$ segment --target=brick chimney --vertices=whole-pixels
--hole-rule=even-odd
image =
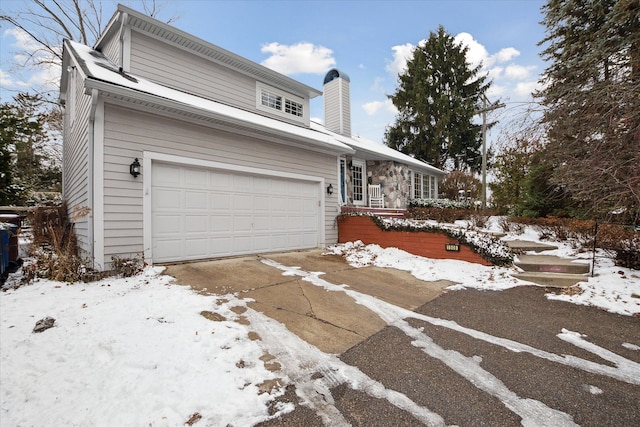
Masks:
[[[332,69],[325,75],[323,89],[325,126],[328,130],[351,138],[350,88],[350,80],[348,75],[336,69]]]

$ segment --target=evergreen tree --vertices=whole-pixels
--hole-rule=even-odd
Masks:
[[[555,166],[550,179],[569,191],[578,203],[589,206],[594,213],[605,213],[620,208],[638,211],[640,204],[640,3],[636,0],[549,0],[543,9],[547,36],[540,44],[545,46],[542,56],[551,64],[543,74],[544,89],[537,94],[546,108],[542,123],[547,127],[548,145],[546,151],[553,156]]]
[[[481,65],[472,68],[465,57],[469,48],[456,43],[453,37],[441,25],[436,33],[431,32],[428,39],[414,50],[413,57],[408,61],[406,70],[399,75],[399,87],[390,98],[399,112],[394,124],[387,128],[385,134],[385,142],[388,146],[427,162],[439,168],[459,169],[468,168],[477,171],[481,165],[481,126],[472,122],[478,106],[491,83],[486,81],[487,76],[479,76]]]
[[[60,191],[61,175],[60,165],[50,160],[50,156],[46,156],[48,140],[47,123],[50,118],[50,112],[44,109],[45,103],[41,96],[21,93],[16,96],[13,103],[6,103],[0,104],[0,161],[0,179],[2,183],[0,190],[0,204],[7,205],[24,205],[32,192],[37,191]]]

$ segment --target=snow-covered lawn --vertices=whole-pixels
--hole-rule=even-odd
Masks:
[[[234,295],[204,296],[176,284],[158,268],[149,267],[140,275],[130,278],[111,278],[88,284],[67,284],[44,280],[0,293],[0,425],[134,425],[173,426],[200,419],[197,425],[248,426],[292,409],[291,405],[273,404],[274,399],[284,392],[283,387],[271,387],[314,373],[303,371],[314,364],[324,364],[352,377],[353,384],[364,384],[392,402],[412,407],[405,397],[372,383],[354,368],[340,365],[339,359],[310,348],[279,324],[250,309],[243,314],[246,302]],[[500,290],[526,284],[510,276],[514,269],[416,257],[396,249],[383,249],[377,246],[349,243],[330,248],[330,252],[343,254],[353,266],[374,265],[405,270],[424,280],[448,279],[457,283],[452,289],[475,288]],[[578,285],[580,291],[548,297],[580,304],[591,304],[613,312],[629,315],[640,314],[640,272],[614,266],[611,260],[598,257],[595,277]],[[376,300],[352,292],[354,298],[358,298],[383,317],[392,313],[389,323],[409,314],[389,307],[375,306]],[[55,327],[40,333],[32,333],[35,322],[47,316],[55,318]],[[574,254],[570,247],[562,245],[554,254],[586,257],[590,254]],[[281,371],[271,372],[266,365],[274,355],[282,365]],[[438,416],[415,406],[412,412],[418,419]],[[239,322],[241,314],[249,319],[253,331],[260,334],[261,340],[252,340],[247,322]],[[319,286],[334,286],[323,282],[317,272],[308,280]],[[522,239],[537,240],[535,233],[528,229]],[[303,274],[279,266],[288,274]],[[306,366],[302,353],[310,353]],[[339,414],[325,414],[328,419]]]

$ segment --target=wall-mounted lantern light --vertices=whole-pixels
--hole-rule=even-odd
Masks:
[[[141,174],[141,166],[137,157],[135,160],[130,164],[130,168],[129,172],[134,178]]]
[[[330,195],[334,194],[333,193],[333,189],[332,184],[329,184],[328,188],[327,186],[327,193]]]

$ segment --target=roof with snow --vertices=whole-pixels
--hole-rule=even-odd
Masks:
[[[105,94],[127,100],[134,100],[152,107],[159,106],[163,111],[188,116],[223,126],[250,129],[264,134],[285,138],[290,142],[305,143],[307,148],[328,152],[353,153],[354,150],[327,134],[267,117],[167,87],[132,74],[124,72],[105,57],[102,53],[84,45],[65,39],[64,48],[75,59],[85,80],[85,85],[88,90],[97,89]],[[63,73],[66,69],[66,64],[63,64]]]
[[[311,121],[311,128],[329,134],[334,138],[340,142],[347,145],[356,150],[356,156],[365,160],[379,160],[384,159],[406,164],[413,168],[435,175],[444,175],[445,172],[420,160],[393,149],[381,143],[379,143],[356,136],[349,137],[327,130],[324,126],[319,123]]]
[[[277,136],[279,142],[299,145],[305,143],[305,147],[316,151],[355,155],[365,160],[391,160],[406,164],[415,169],[438,175],[444,174],[444,172],[426,163],[381,144],[358,137],[348,137],[329,131],[321,124],[312,122],[309,128],[288,123],[173,89],[126,72],[111,62],[100,52],[76,42],[65,40],[64,51],[74,58],[84,79],[87,90],[96,89],[108,96],[120,99],[129,100],[170,113],[190,117],[221,126],[249,129],[267,136]],[[62,78],[61,99],[64,102],[66,89]],[[67,69],[69,58],[64,54],[63,74]]]

